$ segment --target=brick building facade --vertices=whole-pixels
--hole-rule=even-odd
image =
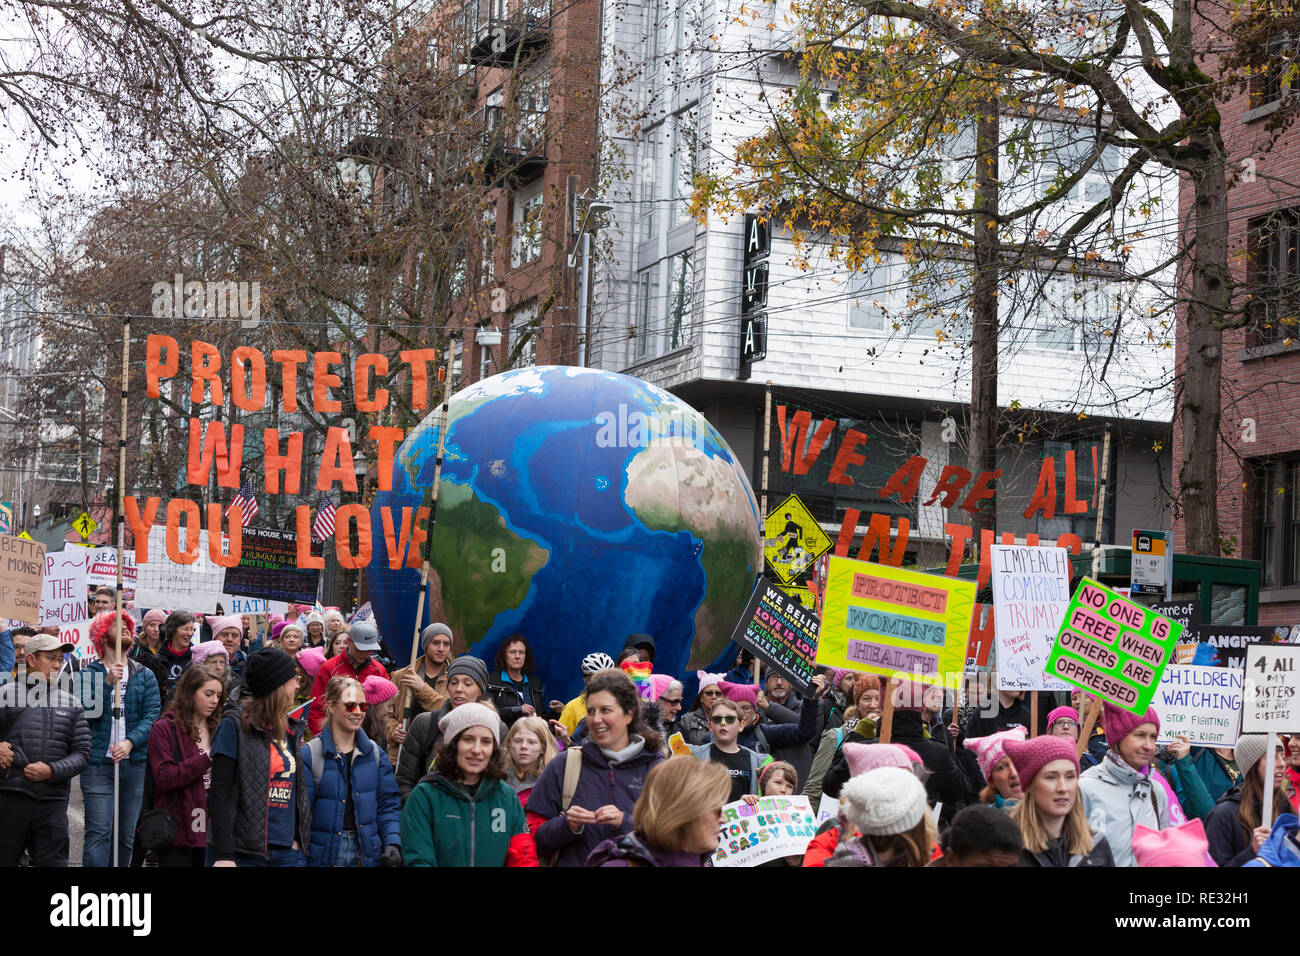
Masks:
[[[1227,329],[1223,335],[1218,515],[1225,554],[1262,561],[1259,624],[1293,624],[1300,621],[1300,391],[1300,326],[1296,325],[1300,265],[1300,128],[1274,132],[1269,125],[1283,107],[1287,89],[1278,72],[1252,78],[1249,91],[1231,97],[1220,105],[1228,171],[1229,264],[1236,285],[1233,303],[1246,309],[1244,326]],[[1180,193],[1179,220],[1185,233],[1190,226],[1193,191],[1185,176]],[[1174,462],[1182,458],[1182,428],[1175,414]],[[1178,368],[1187,369],[1184,327],[1178,335]]]

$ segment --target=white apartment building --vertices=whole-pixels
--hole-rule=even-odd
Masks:
[[[772,224],[766,302],[766,358],[741,371],[744,216],[724,219],[711,210],[701,226],[688,212],[692,175],[698,167],[732,168],[737,144],[765,127],[772,99],[796,81],[795,67],[783,57],[750,51],[776,46],[791,33],[787,2],[762,5],[740,25],[738,6],[713,0],[605,0],[602,58],[602,184],[615,209],[600,238],[591,309],[590,364],[638,376],[683,396],[719,427],[760,490],[765,382],[787,417],[808,409],[811,427],[800,437],[771,421],[771,505],[797,492],[833,538],[847,510],[883,513],[911,518],[909,553],[932,558],[945,551],[944,521],[970,522],[959,510],[899,504],[876,494],[890,476],[913,454],[927,458],[924,497],[945,465],[966,465],[963,425],[970,395],[970,361],[965,340],[968,265],[959,259],[928,268],[938,307],[922,317],[908,307],[918,294],[904,256],[885,247],[865,269],[851,273],[821,245],[799,254],[778,224]],[[1167,526],[1173,355],[1158,288],[1121,277],[1141,273],[1159,260],[1166,240],[1154,234],[1125,250],[1125,263],[1108,263],[1093,276],[1018,273],[1001,298],[998,405],[1022,412],[1023,431],[1004,435],[997,483],[999,530],[1039,534],[1045,543],[1068,531],[1092,541],[1096,513],[1023,517],[1045,457],[1053,456],[1062,499],[1065,451],[1076,450],[1075,492],[1080,499],[1093,495],[1092,447],[1100,449],[1105,421],[1115,426],[1104,540],[1124,542],[1133,527]],[[1056,120],[1041,124],[1043,156],[1087,156],[1094,145],[1088,127]],[[1108,148],[1099,164],[1070,191],[1074,209],[1104,197],[1124,158]],[[810,454],[818,420],[832,420],[830,437],[805,474],[781,468],[783,443],[794,457]],[[1027,180],[1002,174],[1005,209],[1056,177],[1050,168]],[[868,436],[847,470],[829,481],[836,456],[851,429]],[[956,143],[940,163],[970,165],[974,132]],[[1175,183],[1152,182],[1149,189],[1169,195],[1164,209],[1174,210]]]

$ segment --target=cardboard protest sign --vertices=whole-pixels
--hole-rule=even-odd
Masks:
[[[0,534],[0,616],[32,625],[38,624],[46,550],[45,545],[30,539]]]
[[[194,536],[197,542],[194,562],[185,564],[171,560],[166,547],[167,528],[157,525],[148,531],[148,561],[138,566],[135,599],[137,605],[147,608],[183,609],[196,612],[213,613],[222,593],[226,570],[213,562],[210,557],[207,530],[198,530]],[[227,549],[223,540],[223,552]]]
[[[1290,626],[1264,626],[1207,624],[1194,629],[1194,637],[1199,644],[1194,659],[1195,664],[1244,669],[1246,650],[1249,646],[1257,642],[1284,643],[1290,639]]]
[[[1202,617],[1201,601],[1194,599],[1189,600],[1164,602],[1160,601],[1154,602],[1147,605],[1153,611],[1173,621],[1183,624],[1186,629],[1195,629],[1201,625]],[[1185,630],[1184,635],[1185,642],[1189,637],[1189,631]]]
[[[1061,680],[1047,676],[1044,669],[1071,599],[1069,551],[1065,548],[995,545],[990,548],[992,589],[994,600],[997,690],[1067,690],[1069,685]]]
[[[961,684],[976,588],[976,583],[835,556],[829,557],[816,659],[818,664],[885,676],[918,677],[929,683],[955,689]]]
[[[740,800],[726,805],[721,809],[725,821],[719,829],[719,845],[713,857],[715,867],[752,867],[771,860],[789,856],[803,856],[809,840],[816,834],[816,824],[807,796],[784,796],[780,797],[761,797],[753,807]]]
[[[816,816],[816,825],[819,827],[828,820],[837,819],[839,810],[839,800],[823,793],[820,799]]]
[[[87,585],[87,567],[88,549],[73,546],[62,551],[46,553],[39,619],[40,626],[61,626],[66,623],[84,620],[89,617]]]
[[[1247,647],[1243,696],[1242,733],[1300,733],[1300,644],[1255,644]]]
[[[1145,714],[1184,627],[1125,598],[1086,576],[1080,583],[1070,604],[1048,663],[1047,671],[1088,692],[1129,712]]]
[[[73,656],[80,659],[93,659],[97,656],[92,647],[89,638],[89,619],[60,625],[59,630],[59,637],[60,641],[74,645]],[[107,640],[113,641],[111,628]]]
[[[239,564],[227,570],[225,577],[225,590],[234,595],[297,603],[315,603],[320,571],[310,568],[301,569],[297,565],[297,535],[272,529],[249,527],[244,529],[241,554]]]
[[[818,619],[814,613],[804,608],[796,598],[789,596],[760,576],[758,584],[732,636],[732,640],[741,647],[749,650],[762,662],[788,680],[798,694],[804,695],[811,686],[818,636]]]
[[[117,585],[117,552],[115,547],[97,547],[89,549],[90,557],[87,572],[87,584],[92,587]],[[133,549],[124,549],[122,585],[126,588],[134,588],[137,580],[137,571],[135,563],[135,554]]]
[[[1237,669],[1171,664],[1165,670],[1151,704],[1160,718],[1160,739],[1167,742],[1182,734],[1193,745],[1232,747],[1236,742],[1242,704],[1243,672]]]

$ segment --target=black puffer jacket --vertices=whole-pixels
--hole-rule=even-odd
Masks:
[[[8,769],[0,772],[0,789],[23,793],[37,800],[66,800],[69,792],[69,780],[83,771],[90,762],[91,738],[82,703],[73,695],[36,677],[28,677],[24,683],[10,682],[0,688],[0,739],[13,747],[13,760]],[[23,771],[28,764],[41,762],[48,764],[53,774],[46,780],[39,782],[28,780]]]
[[[268,738],[260,732],[246,730],[240,721],[238,761],[219,756],[214,759],[212,782],[208,797],[210,824],[209,839],[217,860],[230,860],[236,853],[265,859],[268,855],[267,831],[268,781],[270,777],[270,746]],[[311,825],[311,809],[303,762],[296,758],[294,793],[297,841],[304,854],[310,845]],[[301,750],[303,721],[292,721],[287,738],[287,751],[296,756]]]
[[[1239,783],[1221,797],[1207,818],[1205,825],[1209,853],[1219,867],[1239,867],[1253,859],[1256,854],[1239,819],[1241,804],[1241,787]]]
[[[508,725],[512,725],[524,715],[523,705],[527,704],[533,706],[536,716],[545,719],[551,717],[544,687],[535,675],[531,675],[525,684],[517,684],[510,680],[507,674],[498,673],[494,679],[489,681],[488,692],[496,709],[504,722]]]
[[[1086,855],[1069,855],[1064,844],[1064,836],[1050,844],[1045,851],[1036,853],[1023,848],[1017,867],[1036,868],[1052,867],[1056,868],[1079,867],[1115,867],[1114,861],[1108,842],[1104,836],[1093,833],[1094,842],[1093,849]]]

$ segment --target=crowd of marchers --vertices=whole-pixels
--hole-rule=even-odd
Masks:
[[[889,703],[877,676],[822,668],[802,697],[775,671],[756,684],[752,659],[741,651],[729,673],[656,673],[654,637],[632,634],[617,657],[595,650],[580,662],[584,691],[570,701],[549,699],[523,634],[504,640],[492,662],[453,653],[453,631],[439,622],[424,628],[416,661],[395,671],[373,621],[296,605],[261,633],[244,617],[149,609],[140,619],[116,611],[112,589],[96,593],[89,649],[79,653],[45,629],[13,628],[0,639],[0,865],[67,866],[70,783],[78,778],[84,806],[83,866],[322,866],[709,866],[718,843],[724,805],[802,794],[826,817],[803,852],[764,863],[769,866],[1298,866],[1299,735],[1268,753],[1267,736],[1243,734],[1232,748],[1190,746],[1184,737],[1162,742],[1159,718],[1092,704],[1087,695],[1042,695],[1041,720],[1021,694],[1003,692],[985,708],[949,705],[942,688],[906,686]],[[1079,715],[1100,711],[1086,742]]]

